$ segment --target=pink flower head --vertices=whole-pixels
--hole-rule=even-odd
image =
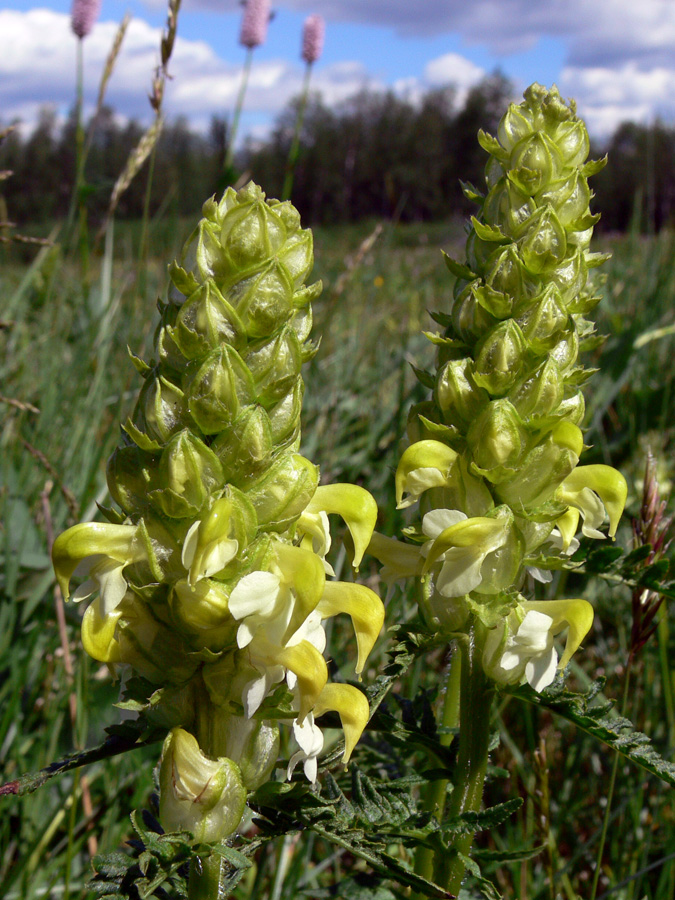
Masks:
[[[76,36],[81,39],[87,36],[91,31],[99,15],[100,11],[101,0],[73,0],[71,11],[71,27]]]
[[[266,38],[268,25],[270,17],[270,0],[246,0],[242,21],[239,41],[244,46],[251,49],[263,44]]]
[[[302,59],[309,64],[315,63],[321,55],[323,49],[325,30],[325,20],[319,15],[310,15],[305,21],[303,29],[302,44]]]

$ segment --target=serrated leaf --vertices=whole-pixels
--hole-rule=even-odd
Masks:
[[[478,142],[483,149],[488,153],[500,159],[505,160],[508,156],[508,155],[497,139],[482,129],[480,129],[477,136]]]
[[[442,831],[451,834],[471,834],[481,831],[495,828],[500,825],[522,806],[522,798],[515,798],[481,811],[468,811],[447,822],[442,823]]]
[[[460,186],[465,197],[472,202],[481,203],[486,196],[478,190],[472,183],[460,180]]]
[[[504,244],[510,242],[510,238],[503,234],[500,227],[488,225],[479,221],[475,216],[471,216],[471,223],[479,239],[488,242],[495,242],[500,244]]]
[[[525,861],[534,858],[546,850],[545,844],[531,848],[515,849],[501,851],[485,849],[477,849],[473,851],[473,858],[482,862],[494,862],[503,863]]]
[[[446,265],[448,269],[456,278],[468,281],[475,281],[479,276],[471,270],[467,265],[458,262],[448,255],[445,251],[441,251]]]
[[[431,373],[424,370],[420,369],[413,364],[410,365],[414,373],[419,382],[425,387],[432,390],[435,385],[435,376]]]
[[[661,757],[655,749],[647,735],[633,729],[632,723],[627,718],[613,714],[613,703],[609,702],[594,706],[590,705],[604,682],[597,682],[585,693],[576,693],[565,690],[563,678],[538,694],[528,685],[503,688],[505,692],[523,701],[555,713],[575,725],[580,729],[618,752],[627,759],[675,788],[675,765]]]

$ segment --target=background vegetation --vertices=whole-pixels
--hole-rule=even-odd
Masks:
[[[494,130],[513,93],[513,85],[497,73],[477,84],[460,105],[453,87],[429,91],[417,103],[390,92],[362,92],[337,107],[326,107],[318,94],[310,97],[301,134],[301,152],[294,180],[293,199],[308,225],[353,222],[374,216],[410,222],[443,220],[450,213],[466,215],[470,208],[459,187],[459,180],[477,182],[482,178],[483,154],[475,140],[478,129]],[[603,213],[600,230],[627,231],[634,219],[642,232],[655,232],[672,223],[675,213],[675,129],[657,122],[650,126],[623,123],[606,144],[592,148],[595,156],[607,154],[612,162],[594,182],[598,207]],[[25,137],[15,130],[0,148],[0,168],[14,171],[15,177],[6,185],[5,196],[14,221],[22,225],[44,223],[67,213],[75,177],[75,114],[59,129],[54,112],[45,108],[33,133]],[[193,215],[196,197],[207,197],[224,187],[222,169],[227,137],[227,123],[214,117],[207,135],[193,132],[184,118],[166,125],[157,146],[152,180],[151,212]],[[134,120],[122,125],[111,109],[104,106],[95,124],[85,175],[88,207],[95,223],[102,218],[115,180],[144,131]],[[236,158],[240,173],[264,185],[270,197],[281,194],[297,113],[297,99],[282,113],[267,142],[245,146]],[[133,181],[119,203],[118,218],[134,219],[143,215],[148,169]]]

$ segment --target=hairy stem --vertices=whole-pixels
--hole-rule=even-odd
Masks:
[[[490,732],[490,715],[494,690],[490,681],[486,678],[482,665],[484,627],[476,622],[472,627],[468,640],[459,643],[462,657],[459,713],[460,727],[457,769],[453,791],[450,798],[449,815],[454,817],[467,812],[477,812],[481,806],[484,781],[487,767]],[[437,854],[434,867],[434,881],[453,894],[458,894],[464,876],[465,868],[461,855],[465,856],[469,853],[474,837],[473,833],[458,835],[446,853]]]
[[[461,677],[461,653],[456,647],[453,651],[447,674],[444,698],[440,724],[446,729],[453,729],[457,727],[459,722],[459,708]],[[439,823],[442,821],[446,798],[449,778],[441,778],[429,784],[424,794],[423,807],[426,811],[433,813]],[[434,851],[428,847],[420,847],[416,854],[414,872],[430,881],[433,877],[434,865]],[[450,746],[455,734],[445,730],[440,737],[440,743],[444,746]],[[414,898],[422,898],[421,894],[416,894]]]
[[[220,900],[224,893],[221,887],[223,870],[223,860],[217,856],[212,856],[207,859],[193,859],[190,868],[188,888],[188,900]]]

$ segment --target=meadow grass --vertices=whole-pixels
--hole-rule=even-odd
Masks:
[[[66,671],[48,552],[49,534],[96,515],[96,502],[107,503],[105,461],[118,440],[118,426],[132,410],[138,381],[125,347],[142,356],[149,348],[155,323],[154,302],[166,284],[166,266],[189,231],[189,223],[163,220],[151,232],[152,255],[142,282],[135,278],[139,225],[121,225],[92,271],[91,286],[85,297],[77,268],[54,244],[27,254],[5,246],[0,283],[0,783],[37,769],[75,748],[99,744],[105,726],[117,720],[117,685],[81,651],[78,626],[81,609],[65,606],[67,641],[73,660],[73,677]],[[452,283],[438,249],[455,252],[463,242],[462,224],[454,221],[426,227],[371,223],[315,231],[316,274],[325,286],[314,306],[315,332],[322,342],[305,375],[303,451],[320,465],[324,480],[360,482],[374,494],[382,511],[379,529],[391,535],[400,527],[393,497],[393,474],[410,404],[427,396],[412,369],[433,366],[433,349],[421,330],[438,330],[426,311],[449,308]],[[612,754],[545,712],[515,705],[506,698],[495,720],[502,740],[493,753],[488,800],[525,799],[520,812],[477,842],[502,896],[522,900],[587,897],[602,822]],[[588,391],[586,443],[594,445],[587,462],[611,462],[629,477],[629,505],[618,541],[630,545],[630,516],[636,514],[647,445],[657,454],[662,492],[669,493],[673,472],[675,308],[675,237],[666,231],[657,237],[624,236],[605,241],[613,252],[597,313],[598,331],[610,335],[592,354],[599,369]],[[83,812],[83,774],[64,775],[29,797],[0,797],[0,898],[84,897],[93,836],[100,852],[115,851],[131,834],[128,811],[148,804],[157,747],[141,749],[84,770],[92,811]],[[629,764],[620,767],[598,895],[625,900],[670,900],[675,894],[675,824],[672,803],[660,784]],[[363,869],[312,834],[304,839],[288,836],[265,850],[235,892],[241,898],[323,897],[327,886]],[[630,599],[627,590],[573,576],[565,590],[592,600],[598,613],[595,626],[574,666],[574,680],[583,687],[590,676],[606,675],[606,697],[620,697],[630,634]],[[635,666],[627,713],[669,760],[675,751],[673,613],[664,605],[662,623]],[[439,653],[413,667],[399,687],[400,697],[412,699],[420,687],[432,692],[446,661]],[[415,605],[411,597],[397,590],[388,601],[388,624],[409,620]],[[335,625],[330,640],[336,669],[347,661],[348,632]],[[383,668],[388,645],[383,637],[363,676],[367,684]],[[513,848],[542,847],[535,857],[502,865],[498,853]],[[361,576],[376,586],[376,568],[365,561]],[[404,895],[394,888],[380,900]],[[334,560],[338,576],[344,560]]]

